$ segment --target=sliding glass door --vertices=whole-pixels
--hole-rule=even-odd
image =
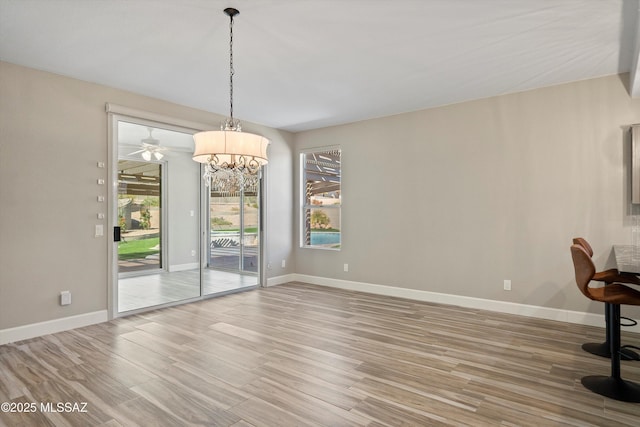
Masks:
[[[114,227],[111,261],[113,282],[111,304],[115,316],[231,292],[253,288],[259,285],[260,271],[261,181],[257,186],[235,194],[222,194],[204,186],[200,164],[192,160],[193,140],[191,131],[174,126],[121,116],[113,115],[110,120],[114,146],[111,174],[113,185],[110,222]]]
[[[116,125],[118,157],[116,165],[117,189],[117,226],[119,230],[119,241],[113,243],[117,246],[117,312],[122,313],[201,297],[200,260],[200,188],[201,182],[199,165],[191,159],[193,141],[191,133],[165,128],[160,125],[119,120]]]
[[[215,269],[246,273],[258,273],[259,227],[259,199],[256,191],[243,191],[234,196],[225,196],[212,190],[210,200],[210,238],[209,267]]]
[[[213,188],[209,190],[209,230],[208,235],[209,239],[206,275],[217,279],[205,282],[205,293],[222,292],[257,285],[259,280],[258,276],[260,255],[260,185],[232,194],[218,192]]]

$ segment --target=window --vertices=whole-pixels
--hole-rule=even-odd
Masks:
[[[301,221],[302,227],[301,246],[306,247],[339,250],[341,246],[341,149],[334,147],[302,152],[301,159],[302,180],[301,184],[302,198],[302,216]]]

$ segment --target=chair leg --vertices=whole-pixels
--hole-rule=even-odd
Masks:
[[[605,322],[606,330],[605,334],[606,338],[605,342],[601,343],[586,343],[582,345],[582,349],[587,352],[598,356],[607,358],[611,357],[610,328],[609,316],[610,304],[605,303]],[[621,349],[621,360],[640,360],[640,355],[633,350],[625,348],[626,349]]]
[[[620,369],[620,344],[621,340],[620,321],[620,305],[613,304],[609,306],[607,321],[609,325],[609,334],[608,339],[610,343],[611,363],[611,374],[609,377],[605,376],[586,376],[582,378],[581,383],[588,389],[598,394],[617,400],[631,402],[640,402],[640,385],[630,381],[626,381],[621,378]]]
[[[582,349],[589,353],[599,356],[608,358],[611,356],[610,345],[610,325],[609,318],[610,304],[605,303],[605,328],[606,326],[605,336],[606,340],[602,343],[586,343],[582,345]]]

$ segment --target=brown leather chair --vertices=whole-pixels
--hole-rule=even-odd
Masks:
[[[640,285],[640,278],[633,274],[629,273],[621,273],[616,269],[610,269],[600,272],[596,272],[592,280],[608,284],[616,282],[621,283],[627,283]],[[605,321],[606,331],[605,333],[606,341],[601,343],[586,343],[582,345],[583,350],[595,355],[608,358],[611,356],[609,339],[610,333],[610,326],[608,321],[610,305],[605,303]],[[573,238],[573,243],[582,246],[589,256],[593,257],[593,250],[590,244],[582,237]],[[621,358],[624,360],[640,360],[640,355],[628,348],[621,349]],[[635,320],[624,318],[631,321],[630,325],[635,325]]]
[[[578,237],[577,238],[573,238],[573,244],[577,244],[583,247],[590,257],[593,257],[594,252],[591,246],[584,238]]]
[[[631,402],[640,402],[640,385],[630,381],[622,380],[620,372],[620,305],[640,305],[640,292],[620,283],[612,283],[606,286],[592,289],[589,285],[596,273],[594,264],[589,254],[581,245],[574,244],[570,247],[574,266],[576,283],[580,291],[589,299],[610,304],[608,323],[610,332],[611,372],[611,376],[584,376],[581,381],[586,388],[598,394],[617,400]]]

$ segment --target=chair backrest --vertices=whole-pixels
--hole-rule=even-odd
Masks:
[[[579,245],[583,247],[590,257],[593,257],[593,250],[591,246],[584,238],[578,237],[577,238],[573,238],[573,244],[575,244]]]
[[[571,247],[571,252],[574,266],[576,283],[581,292],[590,299],[594,299],[591,295],[589,289],[589,284],[595,274],[596,270],[590,255],[588,253],[580,244],[573,244]]]

